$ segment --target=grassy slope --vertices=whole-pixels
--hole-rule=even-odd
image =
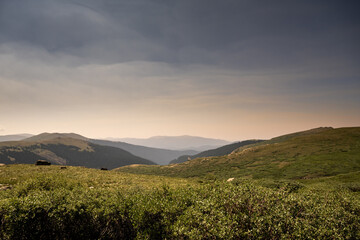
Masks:
[[[15,164],[11,165],[0,166],[0,184],[3,185],[17,186],[27,182],[39,179],[50,179],[55,185],[52,187],[56,188],[56,182],[66,182],[71,185],[72,184],[83,187],[88,188],[90,187],[102,189],[111,189],[114,191],[122,189],[150,189],[163,186],[165,184],[172,187],[179,186],[195,185],[198,183],[189,179],[173,178],[160,176],[138,175],[117,172],[115,171],[104,171],[95,169],[80,167],[67,166],[66,169],[61,169],[60,166],[38,166],[26,164]]]
[[[360,171],[360,128],[343,128],[337,129],[325,128],[321,128],[304,132],[287,135],[276,138],[254,145],[241,148],[226,156],[199,158],[180,164],[168,166],[149,166],[125,167],[118,169],[120,171],[134,173],[139,173],[170,176],[220,178],[224,179],[232,177],[247,177],[257,179],[261,178],[284,179],[307,179],[330,176]]]
[[[131,164],[154,164],[153,162],[133,155],[126,151],[118,148],[106,146],[102,146],[94,144],[78,139],[60,137],[42,141],[28,141],[6,142],[0,143],[0,163],[11,164],[27,163],[31,164],[40,159],[44,159],[56,164],[76,166],[83,166],[95,168],[105,167],[110,169]]]
[[[171,161],[170,164],[182,163],[188,160],[189,156],[192,159],[201,157],[220,156],[221,156],[229,154],[236,149],[240,147],[242,147],[248,145],[262,142],[264,140],[248,140],[246,141],[238,142],[226,145],[215,149],[211,149],[206,151],[201,152],[195,155],[185,155]]]
[[[58,166],[10,165],[0,166],[0,239],[7,239],[360,239],[360,184],[359,164],[360,132],[358,127],[345,129],[325,129],[311,133],[301,134],[278,141],[242,149],[224,157],[194,159],[188,163],[169,166],[147,166],[140,165],[123,168],[128,171],[162,174],[166,173],[164,169],[172,175],[212,177],[222,178],[222,181],[212,181],[134,174],[115,171],[103,171],[78,167],[69,167],[62,169]],[[229,183],[223,180],[229,175],[244,176]],[[287,179],[299,179],[299,174],[306,177],[297,181]],[[257,179],[246,179],[250,176]],[[260,178],[255,174],[261,174]]]

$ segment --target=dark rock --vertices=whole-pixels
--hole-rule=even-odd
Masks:
[[[37,160],[35,164],[36,165],[51,165],[51,163],[45,160]]]

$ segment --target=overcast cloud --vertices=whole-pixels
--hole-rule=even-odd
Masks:
[[[131,131],[119,128],[114,132],[109,124],[104,128],[97,126],[86,126],[99,131],[82,129],[83,134],[121,137],[144,136],[135,130],[141,123],[130,123],[139,117],[156,125],[160,114],[171,125],[163,127],[163,132],[157,132],[161,127],[155,127],[144,135],[196,134],[235,139],[241,139],[252,136],[246,129],[254,117],[263,118],[265,113],[270,110],[282,116],[288,116],[289,131],[331,123],[335,126],[360,124],[360,67],[360,21],[358,11],[360,5],[359,1],[292,1],[184,0],[178,1],[149,0],[0,0],[0,110],[1,114],[0,127],[9,133],[31,131],[31,123],[13,122],[26,116],[30,122],[41,122],[39,115],[55,112],[59,120],[70,112],[81,122],[82,116],[96,118],[100,110],[103,119],[112,118],[128,118],[127,123]],[[203,123],[184,124],[183,118],[194,118],[200,113],[210,119],[217,119],[219,114],[225,116],[229,129],[221,129],[223,119],[209,121],[208,128],[197,132],[193,129]],[[295,113],[307,118],[327,119],[329,115],[344,115],[341,119],[322,122],[308,120],[303,126],[296,121]],[[257,122],[264,130],[269,128],[269,120],[274,131],[262,136],[267,137],[278,133],[282,126],[270,119]],[[244,118],[241,129],[235,119],[229,124],[228,117],[232,115]],[[56,130],[57,120],[47,117],[49,127]],[[77,126],[69,124],[58,130],[77,131]],[[32,131],[47,131],[34,123]],[[121,122],[111,121],[117,125]]]

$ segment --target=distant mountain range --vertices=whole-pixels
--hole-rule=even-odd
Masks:
[[[2,139],[5,140],[17,141],[19,139],[23,141],[6,144],[8,143],[3,142],[2,149],[6,149],[7,144],[12,147],[16,145],[25,146],[27,147],[22,149],[23,154],[17,154],[18,157],[27,155],[29,156],[29,160],[33,161],[35,158],[39,158],[39,156],[34,156],[32,151],[26,151],[29,147],[31,142],[43,143],[47,146],[48,140],[55,144],[58,140],[59,143],[64,144],[66,138],[70,144],[66,144],[68,145],[75,144],[75,148],[81,142],[76,142],[73,140],[80,140],[87,143],[89,145],[90,143],[95,145],[113,147],[129,153],[135,156],[152,162],[157,164],[164,165],[168,164],[171,160],[183,155],[193,155],[199,152],[192,150],[173,150],[154,148],[130,144],[122,142],[115,142],[103,140],[91,139],[85,137],[78,134],[72,133],[44,133],[37,135],[32,135],[28,134],[3,136]],[[7,161],[2,158],[4,162],[12,163],[16,161]],[[22,157],[18,160],[24,161],[28,161]],[[14,154],[8,156],[12,159]],[[119,155],[124,156],[124,153]],[[54,147],[52,145],[52,150]],[[8,153],[10,151],[5,151]]]
[[[230,144],[214,149],[207,150],[194,155],[185,155],[181,156],[178,158],[171,161],[170,164],[182,163],[183,162],[193,159],[201,157],[208,157],[223,156],[229,154],[240,147],[242,147],[248,145],[262,142],[263,140],[246,140],[248,141],[243,141]]]
[[[90,142],[100,145],[106,146],[110,146],[120,148],[129,152],[137,156],[148,159],[158,164],[163,165],[169,164],[171,160],[183,155],[193,155],[199,152],[192,150],[182,150],[184,151],[177,150],[173,150],[154,148],[130,144],[123,142],[119,142],[109,141],[103,140],[89,139]]]
[[[360,127],[351,128],[320,128],[284,135],[268,140],[250,140],[229,144],[213,149],[201,152],[172,150],[153,148],[125,143],[92,139],[73,133],[45,133],[34,136],[24,135],[10,135],[4,136],[0,139],[9,139],[12,141],[0,142],[0,163],[9,164],[26,163],[33,164],[38,160],[47,160],[54,164],[100,168],[116,169],[126,172],[183,177],[204,177],[217,178],[240,177],[286,179],[305,179],[343,174],[360,171]],[[177,159],[171,163],[183,162],[169,166],[149,166],[157,164],[165,165],[172,159]],[[13,139],[21,139],[19,142]]]
[[[108,146],[103,146],[84,140],[82,136],[75,134],[61,134],[57,133],[53,134],[46,133],[28,138],[22,141],[0,142],[0,163],[9,164],[15,164],[26,163],[33,164],[38,160],[46,160],[54,164],[77,166],[83,166],[91,168],[106,168],[110,169],[131,164],[155,164],[154,162],[134,155],[122,149]]]
[[[193,156],[205,150],[217,148],[224,145],[229,144],[229,142],[224,140],[189,136],[169,137],[154,137],[147,139],[123,138],[121,142],[120,140],[115,138],[110,138],[114,141],[107,140],[91,139],[75,133],[44,133],[37,135],[25,134],[0,136],[0,142],[9,141],[18,141],[22,140],[27,141],[42,141],[51,140],[57,138],[72,138],[90,142],[98,145],[115,147],[127,151],[136,156],[153,161],[157,164],[164,165],[168,164],[173,160],[185,155]]]
[[[144,139],[136,138],[121,138],[115,139],[113,138],[108,140],[116,141],[114,140],[128,143],[138,145],[155,148],[167,149],[176,150],[189,150],[204,151],[210,149],[216,148],[230,143],[231,142],[219,139],[205,138],[201,137],[191,136],[183,135],[185,136],[157,136],[149,138]]]
[[[34,135],[30,134],[15,134],[13,135],[6,135],[0,136],[0,142],[9,141],[19,141],[30,137]]]
[[[157,175],[184,177],[202,177],[214,179],[243,178],[247,178],[260,179],[264,178],[273,179],[309,179],[335,176],[343,174],[360,173],[360,127],[352,127],[350,128],[319,128],[301,132],[285,135],[265,141],[243,146],[224,156],[210,157],[200,157],[179,164],[175,164],[167,166],[147,166],[141,165],[133,167],[123,167],[116,170],[120,171],[139,174],[143,173]]]

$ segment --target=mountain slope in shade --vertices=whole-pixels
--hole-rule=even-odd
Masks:
[[[178,150],[190,149],[195,150],[202,149],[201,151],[214,148],[225,145],[231,143],[224,140],[208,138],[199,137],[191,136],[155,136],[157,137],[146,138],[148,139],[126,138],[121,138],[116,140],[132,144],[150,147],[155,148]]]
[[[173,150],[154,148],[130,144],[123,142],[116,142],[103,140],[91,139],[89,141],[91,142],[99,145],[115,147],[120,148],[133,154],[140,157],[148,159],[160,165],[164,165],[168,164],[171,160],[183,155],[192,155],[198,153],[197,151],[191,150],[186,150],[182,151],[178,150]]]
[[[254,144],[241,147],[228,155],[217,157],[203,157],[194,159],[180,164],[176,164],[168,166],[157,166],[151,167],[143,166],[118,168],[119,171],[157,175],[175,176],[182,177],[206,177],[226,179],[233,177],[263,178],[282,179],[308,179],[325,177],[356,172],[360,172],[360,127],[354,127],[350,128],[340,128],[336,129],[328,128],[320,128],[283,136],[259,143]]]
[[[171,161],[170,164],[182,163],[186,161],[188,161],[188,159],[193,159],[201,157],[221,156],[223,156],[229,154],[240,147],[241,147],[252,144],[259,143],[263,142],[265,140],[246,140],[248,141],[243,141],[230,144],[214,149],[209,150],[193,155],[185,155],[181,156],[178,158]]]
[[[28,134],[15,134],[13,135],[6,135],[0,136],[0,142],[11,141],[19,141],[30,137],[34,135]]]
[[[102,167],[110,169],[122,166],[134,164],[156,164],[151,161],[134,155],[124,150],[118,148],[107,146],[103,146],[88,142],[80,139],[68,138],[68,135],[54,134],[52,138],[50,135],[46,134],[46,140],[39,141],[43,136],[36,138],[36,141],[22,141],[4,142],[0,143],[0,163],[11,164],[15,164],[26,163],[31,164],[40,159],[49,161],[54,164],[76,166],[83,166],[93,168],[102,168]]]
[[[115,147],[129,152],[136,156],[146,159],[150,160],[157,164],[164,165],[168,164],[171,160],[180,156],[188,154],[190,155],[199,153],[193,150],[186,150],[182,151],[152,148],[142,146],[134,145],[122,142],[114,142],[110,141],[93,139],[89,139],[85,137],[78,134],[72,133],[43,133],[26,139],[23,141],[37,142],[53,140],[58,140],[62,138],[73,139],[77,139],[86,141],[91,142],[98,145]]]

